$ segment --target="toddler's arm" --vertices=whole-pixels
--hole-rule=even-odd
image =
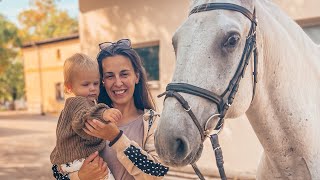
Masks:
[[[81,129],[85,127],[85,122],[90,119],[97,119],[101,121],[103,121],[103,114],[105,110],[110,108],[106,105],[101,103],[100,104],[96,104],[93,102],[84,97],[77,96],[77,97],[68,98],[65,104],[65,108],[64,109],[65,113],[63,114],[68,114],[71,121],[71,125],[73,130],[80,136],[85,139],[92,139],[92,137],[86,133]]]

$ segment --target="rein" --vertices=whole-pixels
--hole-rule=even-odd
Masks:
[[[224,121],[224,116],[231,105],[238,90],[240,81],[243,77],[253,51],[254,57],[254,69],[252,74],[253,76],[253,89],[252,102],[254,98],[257,79],[258,52],[256,46],[256,31],[257,21],[254,9],[253,13],[243,7],[235,4],[227,3],[208,3],[197,6],[190,11],[189,16],[196,13],[214,10],[228,10],[240,12],[251,21],[251,27],[247,37],[245,46],[237,69],[226,90],[220,95],[205,89],[186,83],[169,83],[166,88],[166,91],[158,96],[159,97],[166,95],[165,99],[169,97],[173,97],[178,100],[178,101],[189,115],[200,132],[201,140],[201,145],[208,136],[209,137],[215,154],[217,167],[218,167],[220,176],[222,180],[226,180],[227,178],[224,169],[222,151],[218,139],[218,133],[222,130]],[[204,98],[216,104],[218,109],[219,114],[215,114],[209,117],[204,127],[202,127],[198,119],[197,119],[188,103],[179,93],[186,93]],[[210,135],[211,129],[207,127],[214,118],[219,118],[217,125],[214,128],[217,132]],[[205,179],[195,163],[191,163],[192,166],[195,172],[201,180]]]

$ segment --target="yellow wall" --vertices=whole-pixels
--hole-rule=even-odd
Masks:
[[[60,82],[63,83],[63,64],[65,59],[71,55],[76,52],[80,52],[80,43],[78,38],[74,39],[34,46],[23,48],[24,70],[25,76],[26,92],[28,111],[36,113],[57,113],[61,111],[64,101],[56,101],[56,93],[55,84]],[[58,49],[60,52],[60,57],[59,59],[57,53]]]

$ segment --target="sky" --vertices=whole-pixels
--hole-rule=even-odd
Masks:
[[[0,13],[6,17],[12,22],[19,26],[18,18],[18,14],[22,11],[30,8],[29,3],[30,0],[0,0]],[[78,18],[78,0],[56,0],[56,2],[58,9],[65,10],[67,10],[68,13],[71,17]]]

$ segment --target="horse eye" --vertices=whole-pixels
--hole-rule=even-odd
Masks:
[[[235,47],[238,43],[240,39],[240,36],[238,34],[234,34],[230,36],[224,44],[224,47],[228,47],[231,48]]]

